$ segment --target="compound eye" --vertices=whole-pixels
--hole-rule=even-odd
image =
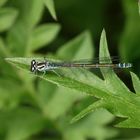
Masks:
[[[36,62],[37,61],[33,60],[31,62],[31,72],[35,72],[36,70]]]

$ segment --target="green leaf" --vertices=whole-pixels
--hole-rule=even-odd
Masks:
[[[0,7],[4,5],[7,1],[8,0],[1,0],[0,3]]]
[[[100,101],[97,101],[94,103],[90,105],[85,109],[82,111],[71,120],[71,123],[75,123],[77,121],[81,119],[88,114],[88,113],[93,112],[100,108],[102,108],[102,107],[104,103],[104,101],[102,100],[98,100]]]
[[[27,139],[34,134],[38,132],[42,129],[44,128],[45,124],[45,120],[40,112],[34,110],[29,108],[24,108],[22,107],[8,112],[5,111],[1,112],[0,119],[1,124],[3,124],[2,126],[8,127],[7,128],[8,132],[7,130],[6,140],[20,140]],[[3,127],[1,128],[0,126],[0,129],[4,128]]]
[[[57,55],[58,57],[66,60],[87,59],[92,59],[94,50],[94,47],[93,47],[91,35],[89,31],[86,31],[84,32],[77,37],[65,44],[58,50]]]
[[[140,1],[138,1],[139,13],[140,16]]]
[[[79,99],[82,99],[82,97],[85,97],[81,95],[80,92],[74,91],[71,89],[64,87],[66,88],[62,87],[59,87],[54,93],[53,97],[51,99],[46,105],[46,116],[48,116],[52,119],[56,119],[61,116],[65,114],[71,107],[74,102]]]
[[[16,9],[12,8],[2,8],[4,9],[0,9],[0,32],[2,32],[8,30],[13,24],[14,23],[17,16],[18,15],[18,11]]]
[[[140,128],[140,118],[139,120],[140,112],[140,102],[137,97],[139,97],[135,94],[131,92],[127,89],[123,83],[111,69],[107,69],[107,71],[102,69],[103,77],[104,75],[104,80],[99,79],[101,78],[95,78],[98,77],[93,75],[95,74],[91,74],[86,71],[82,73],[80,70],[77,72],[74,70],[73,74],[69,72],[69,73],[59,76],[56,75],[50,72],[46,72],[48,73],[44,75],[36,75],[43,79],[58,85],[58,86],[62,86],[70,88],[95,97],[99,99],[99,101],[95,102],[95,107],[93,104],[93,109],[94,111],[96,107],[96,103],[100,102],[101,101],[102,103],[97,108],[97,109],[101,108],[105,108],[106,109],[113,114],[118,117],[122,117],[126,119],[115,126],[121,127],[134,128]],[[42,60],[44,60],[41,58],[7,58],[6,60],[12,63],[16,66],[29,72],[30,67],[30,63],[32,59],[36,59],[37,61]],[[108,57],[109,55],[106,43],[105,35],[104,31],[102,34],[100,46],[101,47],[100,52],[100,56],[103,56]],[[87,110],[88,112],[84,111],[82,113],[87,114],[90,110],[92,111],[92,106]],[[85,116],[81,114],[81,117]],[[81,74],[81,75],[79,78],[80,73]],[[50,61],[49,58],[48,61]],[[112,83],[109,82],[112,81]],[[56,61],[58,60],[53,60]],[[106,71],[107,73],[104,72]],[[90,74],[90,79],[89,77]]]
[[[135,75],[132,71],[131,74],[133,85],[134,88],[136,93],[139,94],[140,94],[140,81],[136,74]]]
[[[21,25],[29,29],[32,29],[38,24],[42,17],[44,7],[43,9],[43,3],[41,1],[35,0],[29,0],[31,1],[25,0],[10,0],[10,5],[17,8],[19,10],[20,16],[18,18],[18,24],[23,24]]]
[[[139,59],[140,54],[139,45],[140,28],[140,18],[138,10],[139,10],[138,3],[134,1],[129,1],[125,0],[127,1],[122,1],[122,4],[124,8],[124,12],[126,16],[126,21],[124,22],[126,22],[124,30],[121,36],[119,47],[120,53],[120,55],[123,59],[128,60],[132,60],[130,61],[134,60]]]
[[[103,74],[106,81],[105,80],[106,87],[110,87],[107,89],[110,89],[111,92],[116,94],[120,94],[120,96],[124,97],[124,101],[126,97],[130,96],[130,92],[127,92],[130,90],[127,90],[126,86],[121,82],[112,70],[108,70],[102,69],[102,74]],[[100,107],[106,106],[104,100],[100,101],[96,103],[93,103],[94,104],[88,107],[88,108],[83,111],[72,120],[73,121],[74,121],[78,120],[88,113],[96,109],[97,109],[97,108],[96,104],[97,104],[99,108]],[[102,33],[100,45],[100,57],[110,57],[109,53],[107,49],[107,44],[105,35],[105,31],[102,32]],[[123,122],[118,125],[118,126],[122,127],[121,126],[125,127],[130,125],[129,123],[130,119],[128,122],[126,121],[125,120],[123,124]],[[122,114],[118,114],[118,116],[122,116],[123,118],[123,115]],[[120,109],[122,108],[120,107],[119,107]],[[116,107],[118,106],[117,104]],[[135,98],[134,96],[133,98]],[[133,100],[132,98],[131,100]]]
[[[102,74],[104,77],[106,86],[107,86],[109,90],[110,88],[111,93],[113,90],[114,94],[115,94],[119,95],[120,93],[122,97],[124,95],[124,96],[128,96],[124,94],[128,94],[129,94],[129,90],[130,91],[125,85],[118,77],[114,72],[113,70],[109,68],[110,69],[103,69],[105,68],[101,69]],[[107,43],[105,31],[103,30],[100,41],[100,46],[99,57],[103,58],[106,57],[110,58],[110,55],[108,50],[107,47],[108,46]],[[106,62],[109,63],[113,63],[110,61]],[[123,95],[122,94],[123,93]]]
[[[86,117],[79,123],[72,124],[69,128],[65,129],[65,134],[64,132],[65,139],[70,140],[70,139],[77,140],[86,139],[88,137],[96,139],[108,139],[117,135],[117,131],[116,130],[105,126],[107,123],[111,122],[114,118],[114,116],[104,109],[99,109],[101,110],[97,110],[93,113],[92,113]]]
[[[79,91],[87,93],[90,95],[97,95],[97,98],[99,98],[103,96],[105,97],[107,96],[104,91],[100,92],[100,90],[95,86],[100,83],[98,83],[98,78],[96,82],[95,80],[95,85],[91,86],[91,82],[88,82],[88,78],[86,82],[82,81],[83,82],[79,81],[81,80],[77,81],[78,79],[76,81],[76,78],[74,79],[70,77],[63,76],[63,78],[54,74],[50,73],[46,74],[48,75],[36,75],[39,76],[39,77],[56,84],[59,85],[66,87],[67,87],[78,90]],[[11,63],[19,68],[20,68],[28,72],[30,72],[30,64],[33,59],[37,60],[38,61],[45,59],[43,58],[20,58],[14,57],[16,58],[6,58],[5,60]],[[52,58],[51,61],[53,61],[57,62],[57,60],[54,60]],[[93,94],[92,92],[94,89],[95,93]],[[51,60],[49,59],[46,59],[49,61]],[[84,76],[87,77],[87,75]]]
[[[20,99],[21,97],[23,92],[23,88],[19,87],[19,85],[17,81],[12,79],[12,78],[1,77],[0,82],[0,109],[10,109],[14,108],[19,105]],[[15,88],[16,90],[18,92],[15,92]],[[13,83],[10,81],[13,80]]]
[[[104,103],[103,109],[104,108],[106,108],[111,112],[117,116],[126,117],[128,116],[130,120],[124,121],[117,126],[124,127],[138,128],[140,127],[139,123],[135,123],[138,122],[139,122],[139,118],[140,112],[139,110],[140,102],[136,100],[135,101],[136,95],[129,92],[129,95],[128,92],[126,97],[125,95],[125,99],[123,96],[113,94],[113,90],[112,92],[107,91],[109,90],[107,89],[104,91],[100,89],[98,89],[95,85],[91,85],[72,79],[68,77],[60,77],[50,73],[51,74],[47,73],[49,74],[41,76],[38,75],[39,77],[44,79],[55,84],[74,89],[83,93],[85,93],[89,95],[94,96],[98,98],[103,99]],[[23,69],[27,71],[29,71],[29,66],[32,59],[35,59],[33,58],[7,58],[6,60]],[[122,95],[124,93],[123,91]],[[127,106],[127,111],[126,109]],[[38,60],[37,58],[36,60]]]
[[[8,56],[7,54],[9,53],[7,51],[5,45],[2,38],[0,38],[0,56],[3,57],[7,55]]]
[[[50,13],[55,20],[57,20],[56,12],[55,11],[54,0],[43,0],[43,1],[45,5],[48,9]]]
[[[57,86],[49,82],[42,80],[40,80],[38,84],[38,88],[37,93],[38,91],[38,96],[40,103],[42,106],[43,111],[44,109],[44,113],[46,109],[47,111],[47,107],[48,108],[46,104],[48,104],[48,102],[52,99],[54,95],[56,90],[57,90]],[[46,91],[47,88],[47,93]]]
[[[22,56],[26,54],[26,50],[30,44],[30,39],[32,32],[32,31],[36,25],[37,25],[41,18],[43,10],[43,5],[41,1],[35,0],[29,0],[31,1],[26,0],[22,1],[24,0],[18,1],[20,0],[11,0],[10,2],[12,6],[17,8],[18,9],[19,9],[20,16],[18,17],[17,21],[14,25],[9,31],[7,37],[6,36],[7,45],[13,56],[16,55]]]
[[[107,89],[111,89],[110,92],[117,94],[121,94],[118,96],[123,97],[124,97],[123,99],[125,102],[127,97],[128,99],[133,100],[128,102],[132,102],[134,100],[135,96],[132,97],[132,99],[129,98],[130,94],[131,93],[127,91],[129,90],[124,90],[126,89],[124,85],[118,78],[114,73],[112,70],[108,70],[102,69],[102,74],[103,74],[106,81],[105,80],[106,87],[110,87]],[[120,107],[118,102],[118,104],[114,101],[115,107],[113,104],[111,107],[111,104],[113,103],[105,102],[104,100],[100,101],[97,101],[99,102],[94,103],[88,107],[88,108],[84,110],[79,114],[72,120],[73,122],[77,120],[78,120],[83,117],[90,112],[98,108],[102,107],[109,108],[113,108],[113,107],[113,105],[116,110],[117,109],[119,108],[118,112],[117,110],[114,113],[113,109],[111,112],[117,115],[118,116],[125,117],[127,116],[122,113],[121,115],[120,112],[121,109],[123,113],[125,109],[123,111],[123,104],[121,108],[121,104]],[[108,57],[110,56],[108,50],[107,51],[107,46],[105,34],[105,31],[102,32],[102,33],[100,45],[100,57]],[[118,126],[123,127],[130,127],[131,123],[132,122],[128,119],[127,121],[123,121],[123,122],[118,124]],[[111,102],[113,101],[113,99],[107,99]],[[131,115],[131,111],[130,113],[126,112],[130,115]],[[137,114],[134,116],[137,117]],[[110,75],[111,73],[111,77]]]
[[[45,45],[47,45],[53,41],[57,35],[60,30],[60,25],[58,24],[52,24],[54,23],[51,24],[41,25],[34,30],[32,34],[31,41],[31,45],[29,47],[30,51],[34,51]]]

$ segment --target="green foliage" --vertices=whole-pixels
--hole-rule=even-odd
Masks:
[[[56,21],[57,19],[56,12],[55,11],[54,0],[43,0],[44,3],[50,12],[52,16]]]
[[[140,104],[138,100],[139,96],[131,93],[115,74],[112,70],[108,70],[108,72],[104,72],[107,70],[102,70],[102,74],[103,74],[105,81],[104,82],[106,89],[105,87],[104,91],[109,90],[107,91],[109,92],[105,93],[107,95],[105,98],[105,95],[101,95],[101,97],[98,97],[103,99],[96,102],[91,105],[77,116],[73,119],[73,121],[77,120],[81,118],[91,111],[101,107],[108,109],[110,112],[119,117],[123,117],[127,119],[123,121],[116,125],[119,127],[135,128],[139,128],[140,127],[137,122],[139,122],[138,111],[139,113],[139,104]],[[104,31],[101,38],[100,51],[100,56],[108,56],[108,52],[106,46],[105,36]],[[110,95],[108,97],[107,93]],[[127,107],[127,111],[126,109]]]
[[[31,46],[30,44],[29,48],[31,52],[36,50],[40,48],[45,45],[47,45],[54,40],[60,29],[60,25],[56,24],[48,24],[44,25],[40,25],[42,26],[36,28],[33,32],[31,39]]]
[[[84,59],[88,58],[91,59],[93,55],[93,47],[91,39],[91,36],[89,32],[87,31],[86,31],[80,35],[73,40],[64,45],[65,46],[60,47],[60,48],[57,53],[57,57],[58,56],[62,59],[69,60],[76,59],[74,60],[79,59]],[[77,47],[78,46],[80,47]]]
[[[102,75],[103,73],[104,80],[102,80],[94,76],[93,76],[87,72],[86,74],[82,71],[82,75],[83,74],[87,76],[81,78],[76,75],[80,75],[82,70],[75,71],[74,69],[74,74],[69,72],[70,71],[65,72],[62,78],[56,75],[48,74],[39,77],[56,84],[62,86],[71,88],[81,92],[83,92],[89,95],[94,96],[100,99],[91,105],[77,116],[74,118],[72,122],[74,122],[85,116],[88,113],[92,111],[96,110],[100,108],[105,108],[110,111],[110,112],[116,116],[125,118],[127,118],[116,125],[119,127],[136,128],[140,128],[139,121],[139,114],[140,116],[139,107],[140,103],[138,100],[139,96],[138,95],[131,92],[129,90],[113,71],[113,70],[109,68],[107,69],[101,69]],[[109,53],[107,47],[107,46],[105,34],[104,30],[101,37],[100,46],[100,57],[109,57]],[[19,64],[25,62],[26,65],[30,63],[31,59],[23,58],[7,58],[8,61],[22,68]],[[90,79],[86,80],[84,80],[88,77],[91,77],[93,82],[86,82]],[[29,71],[29,68],[24,69],[28,71]],[[127,111],[126,109],[127,106]]]
[[[134,88],[136,93],[139,94],[140,94],[140,87],[139,84],[140,86],[140,81],[136,74],[135,75],[132,71],[131,74],[131,75],[133,83]]]
[[[107,139],[108,139],[112,137],[117,134],[117,131],[115,129],[107,128],[103,128],[104,125],[113,120],[114,116],[110,113],[107,111],[103,109],[99,109],[101,110],[97,110],[93,113],[92,113],[86,118],[79,123],[76,123],[66,130],[65,135],[66,139],[69,140],[71,139],[76,140],[83,140],[87,138],[85,137],[94,137],[98,140],[106,138]],[[102,117],[103,116],[105,117]]]
[[[139,42],[140,30],[140,17],[139,12],[138,1],[133,1],[126,0],[122,1],[124,6],[124,10],[126,17],[125,25],[124,30],[121,36],[119,45],[119,49],[121,56],[122,57],[126,60],[130,60],[132,61],[139,60],[140,58],[140,51],[139,46],[140,40]],[[134,69],[139,74],[140,69],[139,68],[138,64],[137,63]]]
[[[4,122],[8,123],[6,125],[7,129],[6,127],[7,131],[8,129],[6,139],[9,140],[15,140],[26,139],[37,132],[44,128],[45,124],[45,120],[41,114],[40,113],[40,112],[34,110],[34,109],[25,108],[20,107],[20,108],[7,112],[3,112],[1,116],[0,117],[1,118],[0,120],[1,124],[3,124],[0,129],[2,130],[4,125],[3,122]],[[14,115],[13,113],[14,111]]]
[[[8,1],[6,0],[1,0],[0,2],[0,6],[2,6]]]
[[[16,9],[12,8],[1,8],[0,11],[0,32],[2,32],[9,29],[13,24],[17,16],[18,12]]]
[[[34,99],[29,102],[33,105],[35,101],[35,104],[39,107],[46,119],[53,120],[54,122],[59,119],[60,120],[57,125],[65,139],[69,139],[69,137],[73,137],[73,139],[75,139],[79,138],[84,139],[87,137],[93,137],[97,139],[101,139],[113,137],[117,134],[117,131],[103,126],[108,123],[112,121],[114,117],[111,114],[104,110],[99,110],[96,114],[96,112],[85,120],[83,123],[76,125],[71,125],[67,122],[70,118],[69,116],[65,117],[66,116],[66,112],[70,110],[70,109],[77,100],[81,100],[88,97],[84,96],[86,95],[81,95],[78,91],[67,88],[66,89],[67,85],[64,87],[61,86],[57,87],[53,84],[51,84],[45,81],[40,81],[38,85],[37,95],[36,93],[34,94],[32,90],[31,85],[32,80],[27,81],[27,77],[31,78],[29,74],[26,74],[25,80],[23,76],[24,83],[27,88],[27,90],[29,89],[30,90],[26,93],[30,92],[32,98]],[[75,47],[76,46],[72,44],[79,44],[77,45],[79,49],[72,56],[67,58],[69,59],[77,58],[82,58],[83,54],[83,48],[89,44],[87,48],[87,56],[83,56],[86,58],[92,58],[92,53],[90,52],[92,49],[92,43],[91,39],[90,34],[89,32],[84,32],[78,37],[67,44],[61,47],[62,48],[58,51],[59,57],[66,59],[65,58],[67,57],[63,55],[69,50],[75,48]],[[27,134],[27,127],[22,127],[21,131],[19,134],[17,138],[20,139],[29,137],[30,135],[43,129],[44,125],[42,124],[44,121],[43,117],[40,116],[39,123],[38,121],[33,125],[33,129],[29,127],[30,131],[29,130]],[[16,66],[23,68],[29,72],[30,63],[33,58],[7,58],[8,61],[16,63]],[[91,73],[85,70],[80,70],[76,71],[78,72],[75,71],[83,81],[88,82],[91,78],[91,81],[97,76],[91,77]],[[14,123],[17,124],[14,128],[10,125],[11,129],[7,128],[10,134],[8,134],[7,139],[12,139],[16,136],[13,131],[17,132],[18,124],[16,123],[21,123],[22,119],[21,118],[17,116],[19,118],[14,120]],[[48,81],[55,79],[56,80],[60,80],[60,78],[65,85],[66,79],[68,84],[72,86],[73,86],[74,82],[72,85],[70,81],[74,81],[75,80],[65,77],[63,78],[53,74],[48,74],[45,76],[52,78]],[[89,130],[88,125],[94,122],[95,121],[96,123],[96,115],[100,115],[98,114],[108,116],[108,117],[104,119],[103,123],[100,123],[92,126],[90,133]],[[29,125],[29,126],[32,121],[28,120],[24,120],[24,124]],[[69,76],[72,76],[71,69],[70,71],[66,71],[65,75],[70,74]],[[38,127],[34,126],[36,123],[40,126]],[[78,134],[79,135],[75,134],[74,129]],[[85,75],[81,75],[81,72],[82,71],[82,72]],[[88,74],[89,78],[87,80],[87,76]],[[81,88],[81,86],[79,83],[79,88]],[[111,136],[108,132],[112,133]],[[85,125],[88,126],[85,129]],[[96,130],[99,133],[95,133]],[[12,113],[15,112],[13,109]],[[16,113],[13,114],[17,115]],[[62,51],[63,53],[60,52]],[[25,72],[24,75],[25,77]],[[46,91],[47,88],[47,93]],[[18,121],[20,120],[21,122]],[[78,133],[81,132],[83,133]]]
[[[136,94],[133,94],[119,78],[112,69],[101,69],[102,79],[88,70],[82,68],[76,69],[62,69],[56,70],[56,73],[50,72],[46,72],[46,74],[41,74],[35,75],[30,72],[30,64],[32,59],[44,61],[44,56],[37,53],[39,49],[43,49],[56,43],[62,42],[66,39],[60,37],[58,40],[56,38],[60,30],[60,25],[57,23],[42,23],[42,16],[46,6],[54,19],[57,19],[53,0],[44,0],[40,1],[36,0],[0,0],[0,32],[5,33],[0,36],[0,57],[6,57],[6,59],[0,59],[0,67],[1,65],[0,75],[0,139],[7,140],[45,140],[43,139],[85,140],[89,138],[98,140],[111,139],[119,135],[119,129],[113,128],[111,123],[115,120],[115,116],[124,119],[115,126],[129,128],[140,128],[140,121],[139,117],[140,113],[139,108],[140,103],[139,99],[140,87],[140,81],[136,74],[131,72],[133,86]],[[56,61],[82,59],[92,59],[95,52],[90,31],[86,30],[76,37],[60,46],[56,52],[47,56],[46,59]],[[99,57],[110,57],[106,40],[105,31],[103,31],[101,35]],[[65,5],[70,6],[75,1],[68,1]],[[134,129],[130,129],[131,131],[130,135],[136,130]],[[83,16],[80,11],[81,19],[83,22]],[[74,8],[69,14],[73,15]],[[80,21],[82,27],[85,23]],[[73,124],[69,123],[72,118]],[[92,28],[96,28],[92,23]],[[99,26],[101,22],[98,19]],[[101,3],[98,0],[98,5]],[[100,18],[98,15],[96,19]],[[75,114],[79,114],[76,117]],[[17,66],[20,70],[16,68]]]

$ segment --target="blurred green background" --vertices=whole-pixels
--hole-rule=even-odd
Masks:
[[[76,91],[62,87],[58,87],[53,84],[34,77],[34,76],[19,70],[8,64],[3,61],[2,57],[13,57],[52,56],[57,58],[70,60],[72,59],[91,58],[98,56],[99,48],[99,42],[101,33],[104,27],[106,32],[110,54],[118,56],[123,60],[132,62],[134,66],[131,70],[140,76],[140,69],[139,65],[140,55],[140,50],[139,46],[140,42],[140,26],[138,2],[137,0],[87,0],[68,0],[66,1],[62,0],[54,1],[57,18],[57,20],[53,19],[49,11],[48,0],[0,0],[0,67],[1,65],[0,74],[0,140],[81,140],[87,140],[124,139],[140,139],[140,129],[128,129],[116,128],[112,126],[119,120],[107,111],[102,109],[92,113],[80,121],[74,124],[69,124],[69,121],[79,112],[90,104],[95,101],[95,99],[82,94]],[[132,91],[133,89],[129,75],[124,72],[119,75]],[[48,9],[44,6],[47,5]]]

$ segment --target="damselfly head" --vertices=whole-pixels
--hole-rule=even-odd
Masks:
[[[31,72],[36,72],[37,70],[37,62],[34,60],[32,60],[31,63]]]

